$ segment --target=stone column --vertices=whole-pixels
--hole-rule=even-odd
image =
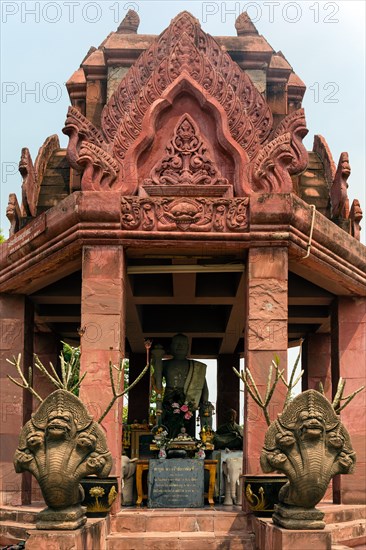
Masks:
[[[285,370],[286,376],[288,339],[287,335],[288,295],[288,253],[285,247],[274,248],[253,248],[249,250],[246,275],[247,279],[247,307],[245,337],[245,366],[249,368],[252,374],[261,395],[265,396],[269,368],[272,360],[276,354],[280,360],[280,368]],[[267,426],[261,410],[246,392],[245,397],[244,432],[244,472],[254,474],[261,473],[259,459]],[[282,410],[285,392],[284,384],[279,383],[270,405],[269,410],[271,420],[275,419],[278,412]]]
[[[128,396],[128,423],[131,424],[136,419],[140,422],[145,418],[149,423],[149,411],[150,397],[149,393],[150,389],[150,380],[148,372],[143,377],[139,383],[132,389]],[[129,384],[131,384],[138,376],[146,365],[146,353],[131,353],[129,359]]]
[[[5,360],[22,354],[22,366],[23,372],[28,378],[28,367],[32,365],[33,345],[33,307],[24,295],[11,295],[3,294],[0,298],[0,330],[1,352],[1,376],[0,381],[1,403],[1,479],[0,483],[1,503],[7,505],[17,505],[30,503],[31,495],[31,477],[29,473],[16,474],[13,465],[14,452],[18,446],[19,436],[22,427],[30,418],[32,402],[31,394],[17,386],[7,378],[7,373],[21,382],[15,368]]]
[[[347,380],[346,384],[345,395],[349,395],[361,386],[366,384],[366,298],[357,298],[339,297],[334,307],[332,318],[332,361],[333,395],[336,390],[337,380],[340,377]],[[357,455],[357,461],[354,475],[340,475],[339,499],[342,504],[361,504],[366,502],[366,447],[365,443],[366,431],[366,393],[364,389],[341,413],[341,419],[350,435],[353,447]]]
[[[87,374],[81,386],[80,397],[96,421],[109,403],[112,396],[109,367],[109,360],[117,365],[124,355],[125,339],[125,263],[123,246],[91,246],[83,248],[82,275],[81,338],[81,375],[86,372]],[[121,461],[122,413],[123,404],[120,398],[103,421],[102,425],[106,433],[108,445],[113,457],[113,466],[111,474],[120,477]]]
[[[231,368],[234,367],[239,371],[240,370],[239,361],[240,359],[238,354],[225,354],[223,355],[219,355],[217,363],[217,380],[216,423],[217,427],[226,422],[225,417],[225,412],[231,408],[237,411],[237,421],[239,424],[239,407],[240,409],[239,387],[240,381]]]

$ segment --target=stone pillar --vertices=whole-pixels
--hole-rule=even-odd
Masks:
[[[231,368],[234,367],[239,371],[240,367],[239,363],[240,359],[238,354],[226,354],[224,355],[219,355],[217,363],[217,380],[216,423],[217,427],[226,422],[225,417],[225,412],[230,408],[237,411],[237,422],[239,423],[240,414],[239,416],[240,400],[239,396],[240,386],[240,381]]]
[[[140,423],[145,418],[149,423],[150,385],[150,380],[149,373],[146,373],[141,380],[131,391],[128,396],[128,424],[132,423],[136,418]],[[146,365],[146,353],[131,353],[129,359],[129,384],[131,384],[138,376]]]
[[[81,387],[80,397],[96,421],[109,403],[112,395],[109,366],[109,360],[117,365],[124,355],[125,341],[125,263],[123,246],[91,246],[83,248],[82,273],[81,338],[81,374],[87,373]],[[122,414],[123,402],[119,398],[102,423],[107,437],[108,446],[113,458],[113,466],[111,474],[120,478],[121,460]]]
[[[287,335],[288,295],[288,253],[286,248],[254,248],[249,250],[246,275],[247,279],[247,309],[245,333],[245,367],[249,367],[261,395],[265,395],[268,376],[268,369],[275,354],[280,358],[280,368],[287,370],[287,349],[288,339]],[[260,408],[255,404],[250,396],[245,391],[244,440],[244,473],[256,474],[261,473],[259,459],[267,426]],[[276,418],[277,413],[282,411],[285,392],[285,386],[279,383],[270,405],[269,410],[271,420]]]
[[[1,377],[0,381],[1,403],[1,479],[0,483],[1,503],[7,505],[17,505],[30,503],[31,495],[31,477],[29,473],[16,474],[13,465],[14,452],[18,446],[19,436],[22,427],[30,418],[32,402],[31,394],[17,386],[7,378],[7,373],[21,382],[15,368],[5,360],[22,354],[22,366],[23,372],[28,378],[28,367],[32,365],[33,353],[33,307],[24,295],[11,295],[3,294],[0,298],[0,330],[1,352]]]
[[[333,395],[336,390],[337,380],[340,376],[346,380],[345,395],[349,395],[361,386],[366,384],[366,298],[356,298],[338,297],[332,315],[332,361]],[[366,393],[364,389],[341,413],[341,419],[350,435],[353,447],[357,455],[357,461],[354,475],[340,475],[339,499],[342,504],[359,504],[366,503],[366,447],[365,443],[366,431]]]
[[[326,396],[331,402],[332,398],[331,356],[331,338],[330,334],[321,334],[309,334],[303,344],[302,357],[302,367],[304,371],[302,386],[303,391],[310,389],[319,389],[319,382],[322,382]]]

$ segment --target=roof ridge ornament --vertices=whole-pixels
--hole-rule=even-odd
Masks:
[[[235,22],[235,27],[237,31],[237,35],[239,36],[252,35],[258,35],[259,33],[247,12],[242,12],[237,18]]]
[[[136,34],[140,23],[140,19],[138,13],[134,10],[130,9],[125,16],[118,27],[116,32],[119,34]]]

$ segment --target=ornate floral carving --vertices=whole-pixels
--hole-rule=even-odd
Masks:
[[[178,122],[175,128],[173,137],[169,142],[166,148],[164,157],[152,170],[150,179],[145,180],[144,184],[171,185],[211,185],[220,184],[224,185],[228,184],[227,179],[223,178],[212,160],[195,123],[189,115],[185,113]]]
[[[21,157],[19,164],[19,170],[23,178],[22,189],[22,205],[21,210],[23,216],[36,216],[37,206],[40,188],[48,162],[55,151],[60,148],[59,140],[57,135],[53,135],[48,137],[40,148],[34,165],[28,148],[22,148]]]
[[[155,230],[168,231],[220,232],[242,232],[248,230],[248,212],[249,198],[238,199],[184,198],[141,198],[133,197],[129,198],[123,197],[121,207],[121,225],[123,230],[136,230],[151,231]]]
[[[57,390],[46,398],[22,429],[18,448],[15,453],[14,462],[16,472],[29,471],[36,477],[48,508],[42,511],[37,519],[37,528],[61,528],[72,529],[86,522],[84,510],[80,505],[83,497],[80,480],[87,475],[95,474],[99,477],[106,477],[111,470],[112,458],[108,450],[104,433],[98,424],[92,420],[82,402],[70,392],[63,390]],[[58,516],[55,520],[56,510]]]
[[[338,474],[352,473],[356,457],[347,431],[336,414],[330,402],[321,394],[314,390],[308,390],[293,399],[276,421],[272,422],[266,433],[264,446],[261,456],[261,466],[264,472],[279,471],[285,473],[289,481],[281,490],[279,494],[280,503],[273,516],[273,522],[285,528],[295,529],[324,528],[323,513],[314,508],[324,495],[332,477]]]
[[[123,159],[127,150],[140,133],[142,121],[138,118],[131,116],[131,112],[146,113],[147,109],[184,70],[221,104],[227,114],[231,135],[248,153],[252,157],[268,136],[272,127],[272,117],[270,109],[245,72],[243,72],[227,53],[223,51],[213,38],[202,31],[198,21],[187,12],[183,12],[176,17],[168,28],[150,48],[142,53],[136,64],[136,70],[129,71],[104,109],[102,116],[102,129],[109,143],[115,142],[115,151],[118,158]]]
[[[225,142],[232,156],[235,167],[233,181],[228,182],[234,187],[237,196],[249,195],[252,191],[265,192],[288,192],[292,190],[291,176],[303,171],[307,163],[307,154],[301,140],[307,132],[303,110],[296,111],[283,120],[272,136],[272,142],[268,141],[273,125],[271,110],[248,76],[217,43],[213,38],[202,31],[199,22],[187,12],[182,12],[139,58],[127,73],[103,110],[101,133],[96,129],[76,109],[70,108],[64,132],[70,136],[68,155],[71,164],[75,169],[87,165],[88,175],[81,188],[91,188],[91,180],[96,179],[100,184],[101,156],[104,171],[108,173],[105,189],[121,190],[124,195],[137,195],[139,179],[137,161],[144,147],[148,146],[154,139],[155,122],[159,112],[159,105],[172,104],[179,93],[192,94],[215,109],[221,119],[217,132],[217,138],[220,143]],[[167,156],[153,168],[150,183],[177,184],[180,177],[186,186],[197,177],[200,185],[207,180],[202,173],[191,165],[189,174],[184,168],[182,174],[174,163],[183,161],[183,156],[173,155],[173,151],[167,150]],[[85,141],[98,147],[88,149],[88,154],[79,162],[81,146]],[[213,174],[206,161],[201,159],[207,166],[208,177],[220,181],[221,174]],[[112,158],[118,165],[118,170],[111,163]],[[95,177],[92,170],[99,170]],[[102,155],[100,149],[110,156]],[[248,177],[243,178],[244,169]]]
[[[332,187],[331,186],[330,194],[332,211],[332,218],[339,219],[339,218],[346,219],[349,217],[349,202],[347,190],[348,189],[348,185],[347,181],[350,175],[351,171],[348,154],[347,152],[341,153]]]

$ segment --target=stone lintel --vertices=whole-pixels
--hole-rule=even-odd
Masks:
[[[210,240],[212,247],[225,240],[225,245],[238,251],[246,249],[255,244],[264,247],[271,245],[279,246],[288,245],[291,270],[336,294],[366,296],[366,269],[365,246],[343,231],[332,222],[316,212],[310,256],[305,259],[312,220],[312,210],[303,200],[292,194],[254,194],[250,196],[249,213],[249,231],[244,233],[210,234],[202,233],[194,235],[183,231],[164,232],[165,244],[177,242],[181,247],[191,251],[193,246],[199,246],[200,239]],[[42,280],[58,270],[68,270],[80,263],[80,239],[90,242],[110,242],[140,246],[162,247],[162,232],[132,231],[121,231],[121,196],[119,192],[75,192],[45,213],[47,230],[34,238],[26,241],[15,251],[12,242],[19,239],[21,232],[17,233],[0,246],[0,266],[1,270],[0,287],[3,292],[25,290],[24,285],[35,290],[43,286]],[[33,226],[39,223],[36,218],[21,231],[31,232]]]

